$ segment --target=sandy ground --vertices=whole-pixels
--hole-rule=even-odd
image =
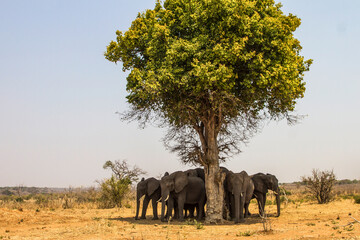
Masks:
[[[0,239],[177,239],[276,239],[360,239],[360,223],[344,226],[355,220],[350,217],[360,220],[360,205],[350,200],[340,200],[324,205],[320,205],[313,203],[291,203],[282,208],[282,215],[278,218],[274,217],[276,210],[275,204],[266,207],[271,225],[271,231],[265,232],[262,220],[255,214],[244,223],[235,225],[231,222],[226,222],[221,225],[191,225],[186,222],[174,221],[170,223],[163,223],[158,220],[134,220],[135,208],[110,209],[106,210],[94,209],[58,209],[52,210],[42,209],[38,212],[34,210],[25,209],[21,211],[17,209],[0,209]],[[257,212],[256,205],[251,203],[251,212]],[[152,212],[150,208],[148,214]],[[152,218],[149,214],[148,219]]]

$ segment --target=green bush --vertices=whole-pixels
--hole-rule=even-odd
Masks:
[[[352,194],[347,194],[343,195],[338,196],[342,199],[353,199],[354,197],[354,195]]]
[[[116,206],[118,207],[122,207],[122,201],[125,195],[130,189],[131,182],[128,178],[122,179],[118,179],[113,175],[111,178],[104,181],[100,183],[101,193],[100,201],[101,203],[100,207],[105,208],[111,208]]]
[[[22,197],[18,197],[14,200],[19,203],[25,202],[24,201],[24,199]]]
[[[353,197],[354,199],[356,204],[360,204],[360,195],[354,195]]]

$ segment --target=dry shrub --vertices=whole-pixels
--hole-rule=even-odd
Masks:
[[[313,197],[315,197],[319,204],[322,204],[327,203],[333,199],[333,189],[336,179],[333,170],[329,171],[321,171],[317,169],[313,169],[312,172],[312,176],[308,177],[303,176],[301,181],[305,184],[307,189]]]

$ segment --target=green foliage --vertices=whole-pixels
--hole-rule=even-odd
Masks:
[[[360,204],[360,195],[354,195],[353,197],[356,204]]]
[[[195,219],[187,219],[185,223],[188,225],[193,225],[197,228],[195,229],[203,229],[204,226],[203,223],[199,222]]]
[[[280,187],[280,192],[279,190],[281,197],[283,195],[287,195],[288,196],[292,195],[292,193],[284,188],[282,187]]]
[[[346,199],[344,200],[349,199],[353,199],[354,198],[354,194],[344,194],[346,195],[342,195],[338,196],[342,199]]]
[[[259,121],[265,118],[276,119],[286,118],[291,121],[295,120],[288,114],[294,110],[296,100],[303,97],[305,91],[304,72],[308,71],[312,60],[306,60],[300,54],[301,48],[300,43],[292,34],[300,25],[300,19],[293,14],[285,15],[281,10],[281,4],[275,4],[275,0],[259,1],[245,0],[241,1],[215,0],[206,1],[198,0],[166,0],[162,3],[157,1],[154,9],[149,9],[139,14],[125,33],[117,31],[116,41],[111,41],[105,53],[106,59],[115,63],[121,60],[124,71],[130,70],[127,80],[128,101],[133,108],[126,118],[144,123],[152,119],[158,119],[161,123],[175,127],[177,134],[188,134],[187,137],[193,141],[186,146],[177,145],[169,148],[179,153],[183,161],[190,161],[204,164],[211,160],[205,157],[207,149],[205,142],[211,141],[212,136],[228,147],[215,146],[216,154],[238,152],[236,144],[244,141],[257,129]],[[228,138],[234,137],[236,130],[240,131],[235,141],[224,141]],[[181,138],[175,138],[176,142],[189,142]],[[190,138],[195,134],[200,134],[198,139]],[[202,139],[204,131],[211,132]],[[170,139],[174,139],[174,135],[170,133]],[[232,132],[226,130],[233,126]]]
[[[8,196],[9,196],[13,195],[13,191],[12,193],[9,189],[6,189],[2,191],[1,194]]]
[[[357,179],[352,180],[346,179],[342,179],[344,180],[337,180],[335,184],[338,185],[343,185],[352,184],[356,184],[360,183],[360,180],[355,180]]]
[[[101,196],[99,200],[100,204],[100,208],[111,208],[116,206],[118,207],[122,207],[122,201],[126,195],[130,190],[131,183],[137,180],[141,174],[145,174],[146,172],[135,166],[132,168],[129,166],[126,160],[121,161],[113,161],[115,162],[107,161],[102,168],[106,169],[110,168],[113,174],[112,174],[111,178],[103,180],[104,181],[99,182],[100,186],[100,190]]]
[[[103,206],[104,208],[121,207],[122,205],[122,201],[125,195],[129,190],[130,184],[131,186],[131,182],[128,178],[122,179],[118,179],[114,176],[111,177],[111,178],[104,181],[100,184],[101,191],[102,195],[101,197],[101,201],[104,205]]]

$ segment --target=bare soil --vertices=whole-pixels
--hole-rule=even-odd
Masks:
[[[269,214],[266,225],[268,231],[264,231],[264,223],[257,213],[256,204],[252,203],[250,209],[253,214],[245,223],[238,224],[228,221],[220,225],[204,225],[198,223],[193,225],[189,222],[183,222],[173,221],[169,223],[163,223],[158,220],[150,220],[152,216],[148,215],[147,220],[134,221],[135,208],[105,209],[41,209],[37,211],[33,209],[14,209],[0,208],[0,239],[132,239],[231,239],[360,239],[360,223],[348,224],[355,221],[351,216],[360,221],[360,205],[355,203],[351,198],[345,200],[339,200],[323,205],[309,202],[303,203],[291,203],[282,206],[282,212],[280,217],[275,217],[276,205],[270,205],[265,208]],[[148,208],[148,214],[151,214],[152,210]]]

